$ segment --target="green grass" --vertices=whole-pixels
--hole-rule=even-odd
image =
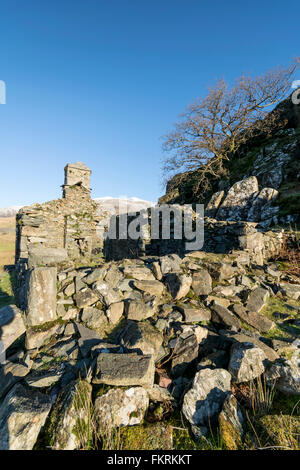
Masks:
[[[276,323],[276,326],[269,332],[264,335],[266,337],[272,339],[284,340],[293,336],[300,336],[300,328],[289,324],[286,324],[281,320],[275,317],[275,312],[287,314],[288,313],[290,317],[299,318],[299,313],[296,311],[289,310],[286,306],[284,301],[278,297],[274,296],[269,299],[267,305],[261,310],[260,314],[267,317]],[[296,306],[300,306],[300,301],[290,301],[289,303]]]
[[[15,277],[14,274],[4,273],[0,272],[0,307],[10,304],[15,302],[15,300],[13,292],[13,285]]]

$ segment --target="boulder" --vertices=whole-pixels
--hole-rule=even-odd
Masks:
[[[159,281],[155,280],[150,281],[146,280],[135,280],[133,283],[135,288],[136,288],[151,295],[155,295],[159,296],[162,295],[164,288],[164,284]]]
[[[26,321],[28,326],[33,326],[38,325],[55,320],[57,317],[56,312],[57,290],[57,268],[53,267],[36,267],[30,271],[28,291],[28,298],[26,316]]]
[[[71,297],[75,292],[75,284],[76,283],[72,282],[71,283],[70,282],[64,290],[64,293],[66,297]]]
[[[219,191],[213,194],[205,209],[205,216],[210,218],[214,218],[221,203],[224,197],[225,192],[222,190],[223,191]]]
[[[190,304],[186,305],[182,304],[182,305],[177,306],[178,310],[182,313],[184,317],[184,321],[187,323],[193,323],[205,321],[210,321],[211,317],[211,313],[210,310],[204,308],[198,307],[200,308],[194,308],[189,305]]]
[[[270,347],[266,344],[258,339],[257,337],[253,336],[249,336],[243,333],[236,333],[232,331],[226,330],[223,330],[219,331],[221,337],[225,338],[231,342],[234,343],[251,343],[261,349],[265,354],[269,361],[273,362],[274,361],[279,357],[277,353]]]
[[[58,366],[50,368],[46,370],[41,370],[33,371],[24,379],[27,385],[33,388],[46,388],[51,386],[58,382],[61,378],[63,374],[65,369],[64,364],[59,364]]]
[[[173,351],[171,369],[172,376],[175,377],[181,376],[192,362],[197,359],[198,355],[198,350],[199,346],[196,335],[192,331],[187,337],[183,338],[179,337],[175,344]]]
[[[112,288],[117,288],[117,287],[122,280],[123,279],[123,275],[119,268],[116,266],[112,264],[108,269],[106,274],[104,278],[105,282]]]
[[[156,359],[163,341],[163,335],[154,327],[148,322],[142,322],[128,321],[127,325],[121,335],[120,340],[121,345],[127,350],[134,351],[141,354],[147,355],[151,355]]]
[[[125,303],[125,316],[126,314],[128,320],[142,321],[155,315],[156,311],[157,311],[155,299],[154,300],[146,303],[142,302],[144,301],[132,300],[126,300]]]
[[[182,259],[176,254],[169,254],[171,255],[162,256],[160,259],[160,263],[161,271],[162,275],[165,275],[169,273],[176,273],[181,271],[181,267]]]
[[[43,427],[52,405],[52,400],[50,396],[24,387],[17,383],[6,396],[0,407],[0,450],[32,450],[36,442],[42,427]]]
[[[170,393],[165,386],[166,385],[167,381],[163,382],[164,386],[160,386],[156,384],[154,384],[152,388],[147,388],[146,390],[148,394],[150,400],[154,402],[169,402],[174,400],[173,396]]]
[[[236,183],[231,187],[222,203],[219,208],[216,215],[216,220],[244,221],[247,220],[248,209],[250,208],[251,201],[254,195],[258,194],[258,182],[256,176],[252,176],[248,178],[243,180]]]
[[[103,383],[108,385],[125,386],[139,386],[152,387],[154,382],[154,374],[155,370],[153,356],[151,355],[139,355],[132,353],[130,354],[99,354],[97,359],[96,374],[93,380],[93,383]]]
[[[187,295],[190,289],[192,282],[192,278],[184,274],[180,275],[174,274],[168,274],[166,277],[166,282],[168,289],[174,300],[179,300]]]
[[[298,284],[281,283],[280,286],[282,293],[287,297],[294,300],[299,300],[300,296],[300,285]]]
[[[224,369],[203,369],[196,373],[192,387],[184,396],[182,411],[187,420],[193,425],[198,427],[205,426],[212,426],[216,421],[222,408],[224,402],[226,398],[231,392],[231,375]]]
[[[141,387],[133,387],[126,390],[118,388],[110,390],[106,393],[95,400],[94,410],[100,433],[104,433],[115,427],[119,428],[123,426],[130,426],[140,424],[142,421],[149,404],[149,398],[147,392]]]
[[[159,262],[155,261],[152,264],[151,269],[156,279],[159,281],[161,280],[163,276],[161,270],[161,268]]]
[[[219,282],[230,279],[231,278],[236,274],[236,268],[233,267],[230,263],[217,260],[215,261],[208,260],[204,260],[203,263],[209,273],[213,279]]]
[[[14,305],[8,305],[0,308],[0,341],[3,345],[4,351],[17,339],[24,333],[26,329],[23,319],[22,313],[20,309]],[[1,352],[2,354],[2,347]]]
[[[30,350],[33,349],[41,347],[46,341],[58,332],[61,326],[60,324],[56,323],[54,325],[50,324],[49,326],[45,325],[46,326],[42,329],[37,329],[33,327],[31,328],[27,328],[26,333],[26,338],[25,343],[26,349]]]
[[[103,342],[102,338],[98,333],[91,329],[86,327],[79,323],[75,323],[76,327],[76,329],[78,332],[80,336],[78,343],[82,356],[85,357],[89,354],[92,348],[102,342]]]
[[[70,360],[77,360],[79,357],[80,352],[77,341],[74,339],[68,339],[64,340],[61,340],[56,342],[53,346],[49,345],[50,346],[46,353],[53,357],[62,359],[64,358]]]
[[[74,295],[74,299],[78,308],[84,308],[96,303],[99,299],[96,293],[91,289],[87,287],[85,287],[78,292]]]
[[[124,303],[122,302],[117,302],[112,304],[111,304],[109,308],[106,311],[106,315],[110,323],[114,325],[118,323],[120,320],[123,314],[124,310]]]
[[[218,324],[222,324],[228,327],[233,327],[239,330],[241,326],[240,322],[236,316],[225,307],[219,304],[214,301],[211,307],[212,311],[212,320],[213,322]]]
[[[155,278],[151,270],[144,266],[130,266],[130,265],[124,267],[124,275],[133,279],[138,280],[155,280]]]
[[[84,283],[88,285],[92,285],[94,283],[99,280],[103,280],[104,277],[107,271],[106,268],[105,268],[101,267],[103,268],[98,268],[91,270],[93,271],[82,278],[80,278],[81,280],[81,282],[84,286]]]
[[[265,371],[266,363],[266,356],[262,349],[255,346],[251,343],[243,343],[241,344],[236,344],[232,346],[230,358],[229,365],[228,369],[235,383],[248,382],[260,376]]]
[[[271,382],[275,381],[275,388],[284,393],[288,395],[300,395],[300,359],[298,353],[294,353],[291,360],[281,359],[274,363],[267,372],[267,380]]]
[[[0,400],[4,396],[14,384],[22,380],[30,371],[30,367],[28,367],[24,364],[18,363],[8,362],[0,367]]]
[[[267,333],[275,327],[275,323],[266,317],[257,313],[253,311],[248,312],[242,305],[238,304],[234,304],[232,307],[233,312],[243,321],[254,328],[263,333]]]
[[[279,194],[277,190],[273,188],[263,188],[258,194],[254,200],[253,199],[252,205],[248,212],[247,216],[247,220],[255,222],[266,219],[268,216],[268,209],[270,209],[271,204],[276,200]]]
[[[193,290],[197,296],[205,295],[209,295],[212,291],[212,279],[209,273],[206,269],[201,269],[201,270],[193,274],[192,282],[192,286]]]
[[[266,304],[269,297],[269,291],[266,289],[259,287],[252,291],[247,301],[246,306],[247,311],[259,313]]]
[[[104,312],[95,307],[85,307],[82,312],[81,317],[81,321],[85,323],[88,328],[95,329],[104,327],[108,325],[108,320]]]
[[[107,307],[108,307],[113,303],[114,303],[118,302],[122,300],[122,298],[119,291],[113,288],[107,283],[103,281],[98,281],[93,284],[92,288],[94,293],[103,300]]]

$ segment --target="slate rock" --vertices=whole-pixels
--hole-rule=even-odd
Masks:
[[[116,388],[109,391],[95,400],[94,410],[100,433],[105,433],[109,429],[116,427],[137,425],[141,423],[149,405],[149,399],[148,394],[144,388],[140,387],[132,387],[127,390]]]
[[[240,322],[236,316],[225,307],[219,304],[214,301],[211,307],[212,311],[212,320],[213,322],[218,324],[222,324],[228,327],[233,327],[239,330],[241,326]]]
[[[99,299],[95,292],[91,289],[87,287],[85,287],[74,295],[74,299],[78,308],[84,308],[96,303]]]
[[[99,354],[97,359],[96,374],[93,380],[93,383],[103,383],[108,385],[125,386],[139,386],[152,387],[154,382],[154,361],[152,355],[139,355],[132,353],[130,354]]]
[[[230,358],[228,369],[235,383],[248,382],[260,376],[264,373],[266,366],[266,356],[262,349],[255,346],[251,343],[243,343],[241,344],[234,344],[231,349],[231,353]]]
[[[28,326],[33,326],[38,325],[55,320],[57,318],[56,313],[57,279],[57,268],[53,267],[36,267],[31,270],[29,275],[28,298],[26,314],[26,322]]]
[[[184,396],[182,411],[187,420],[193,425],[198,426],[196,427],[203,426],[213,425],[216,421],[222,408],[224,402],[226,398],[231,392],[231,375],[224,369],[203,369],[196,373],[192,387]]]
[[[17,383],[6,396],[0,406],[0,450],[32,450],[36,442],[42,427],[43,427],[52,405],[52,398],[48,395],[24,387]]]
[[[247,311],[242,305],[238,304],[234,304],[232,307],[233,312],[242,320],[259,331],[263,333],[267,333],[275,327],[275,323],[268,318],[253,311]]]
[[[154,327],[148,322],[142,322],[128,321],[127,325],[121,334],[120,341],[122,346],[127,350],[135,351],[140,354],[149,355],[153,355],[154,359],[156,359],[163,341],[163,335]]]
[[[0,367],[0,399],[5,395],[14,384],[20,381],[30,372],[30,368],[20,363],[7,362],[7,363]]]
[[[8,305],[0,308],[0,339],[5,350],[17,339],[24,333],[26,329],[23,319],[22,313],[20,309],[14,305]],[[1,350],[2,354],[4,352]]]
[[[266,304],[269,297],[269,293],[266,289],[259,287],[252,291],[247,301],[246,306],[247,311],[259,313]]]
[[[209,273],[206,269],[202,269],[193,274],[192,282],[192,286],[193,290],[197,296],[208,295],[212,292],[212,279]]]
[[[173,355],[171,367],[171,372],[173,377],[177,377],[182,375],[190,364],[197,359],[199,346],[196,335],[192,333],[184,339],[179,338],[179,341],[177,342],[173,351]]]
[[[192,279],[191,277],[184,274],[180,275],[174,274],[168,274],[166,277],[165,281],[167,285],[169,291],[174,300],[179,300],[187,295],[190,289],[192,283]]]

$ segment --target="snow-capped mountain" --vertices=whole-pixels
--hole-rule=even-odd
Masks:
[[[10,207],[0,208],[0,217],[12,217],[20,210],[22,206],[8,206]]]
[[[126,212],[130,213],[131,212],[137,212],[147,208],[152,207],[156,205],[154,202],[150,201],[143,200],[135,197],[129,197],[122,196],[118,198],[109,197],[95,198],[94,201],[99,204],[102,210],[110,212],[117,214]]]

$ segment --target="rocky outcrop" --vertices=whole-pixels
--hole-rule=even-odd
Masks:
[[[249,209],[254,196],[258,191],[258,182],[255,176],[241,181],[234,184],[219,207],[216,216],[217,220],[231,220],[236,221],[243,220],[247,220],[247,213]]]

